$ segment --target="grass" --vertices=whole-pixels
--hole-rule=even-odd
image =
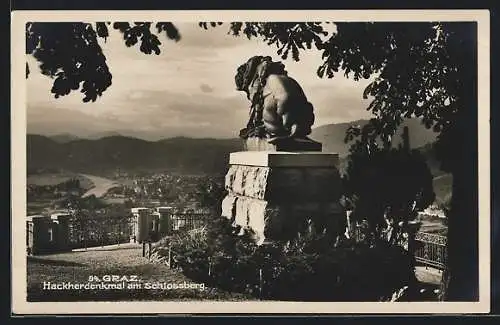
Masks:
[[[136,244],[122,244],[122,245],[75,252],[62,253],[42,256],[29,256],[27,261],[28,283],[28,301],[152,301],[171,300],[175,301],[204,300],[219,300],[230,301],[253,300],[254,298],[241,294],[225,292],[218,289],[205,286],[205,290],[195,289],[148,289],[96,290],[75,289],[69,290],[43,290],[43,282],[60,283],[64,282],[87,283],[90,276],[118,275],[119,277],[137,275],[142,283],[184,283],[193,283],[179,272],[161,264],[152,264],[146,258],[142,257],[142,247]]]
[[[72,252],[40,256],[29,256],[27,261],[28,269],[28,292],[27,300],[31,302],[109,301],[246,301],[257,300],[253,297],[238,293],[233,293],[206,286],[204,290],[196,289],[159,289],[87,290],[43,290],[43,282],[60,283],[64,282],[83,283],[89,283],[89,277],[97,277],[101,278],[105,275],[131,276],[136,274],[142,283],[194,283],[179,272],[161,264],[153,264],[143,257],[141,245],[128,244],[92,248],[86,251],[80,250]],[[420,283],[420,287],[425,288],[426,292],[421,294],[420,301],[433,301],[437,299],[432,291],[438,288],[439,274],[419,266],[416,273]]]

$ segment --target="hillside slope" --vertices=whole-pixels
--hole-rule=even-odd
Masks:
[[[98,175],[118,168],[125,171],[142,170],[168,170],[182,172],[217,173],[225,172],[227,168],[228,156],[230,152],[242,150],[242,142],[238,139],[203,139],[175,138],[152,142],[139,139],[120,136],[112,136],[95,140],[81,139],[64,143],[58,143],[46,137],[38,135],[27,135],[27,143],[28,173],[43,170],[49,170],[53,171],[64,170]]]
[[[363,126],[367,124],[369,120],[359,120],[346,123],[330,124],[317,127],[313,129],[310,137],[313,139],[322,143],[324,152],[336,152],[342,157],[347,155],[349,150],[350,144],[346,144],[344,141],[346,132],[349,127],[353,125],[358,125]],[[399,135],[393,139],[393,144],[398,145],[401,141],[401,136],[404,125],[409,127],[410,144],[411,148],[418,148],[435,141],[437,134],[431,130],[426,129],[418,119],[407,119],[400,127],[397,133]]]
[[[227,168],[228,156],[230,152],[242,150],[242,143],[240,139],[197,139],[182,137],[171,138],[157,141],[150,141],[118,135],[112,135],[97,139],[78,139],[71,140],[71,135],[67,135],[54,139],[39,135],[27,135],[28,171],[44,170],[48,169],[54,171],[60,169],[86,173],[100,174],[104,172],[118,169],[126,171],[137,170],[168,170],[181,172],[212,173],[224,173]],[[313,129],[310,137],[323,143],[323,152],[338,152],[341,157],[341,168],[345,163],[344,157],[348,154],[350,144],[344,143],[345,133],[348,127],[355,124],[364,125],[369,121],[363,120],[346,123],[325,125]],[[411,119],[402,124],[410,128],[410,144],[413,149],[427,145],[435,140],[437,134],[426,129],[421,125],[419,120]],[[433,170],[437,170],[434,156],[429,150],[429,162]],[[396,145],[401,141],[399,136],[393,140]]]

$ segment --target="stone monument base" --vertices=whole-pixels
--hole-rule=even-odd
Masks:
[[[244,140],[244,150],[249,151],[272,151],[295,152],[307,152],[311,151],[316,152],[322,152],[322,144],[311,139],[307,138],[274,138],[270,139],[255,137],[250,137]]]
[[[294,238],[307,227],[308,221],[312,221],[318,231],[325,231],[335,237],[345,231],[345,213],[339,203],[341,179],[337,168],[338,164],[338,155],[318,152],[284,152],[247,151],[231,153],[230,158],[230,167],[224,183],[228,193],[222,204],[222,215],[232,220],[235,225],[253,230],[257,244],[261,244],[265,241],[274,240],[289,240]]]

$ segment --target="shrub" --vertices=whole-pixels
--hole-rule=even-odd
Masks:
[[[241,236],[236,235],[241,230],[232,226],[228,219],[216,218],[205,228],[174,236],[169,242],[176,255],[176,260],[185,275],[191,278],[228,291],[249,293],[267,299],[311,301],[369,301],[388,300],[396,291],[413,282],[414,275],[407,252],[400,247],[382,244],[372,247],[366,244],[344,239],[334,243],[323,234],[315,233],[312,226],[303,234],[298,235],[296,239],[285,243],[277,242],[257,247],[252,239],[252,232],[244,230]]]

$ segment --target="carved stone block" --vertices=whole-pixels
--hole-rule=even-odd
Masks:
[[[337,168],[329,168],[321,167],[317,168],[283,167],[275,167],[277,168],[239,165],[232,165],[227,172],[225,182],[225,186],[228,191],[238,195],[276,202],[299,201],[303,202],[314,201],[326,201],[337,200],[340,196],[340,176]]]
[[[253,230],[256,236],[257,243],[260,244],[266,239],[273,240],[285,240],[295,238],[299,232],[303,232],[307,226],[308,220],[312,220],[318,231],[326,231],[334,235],[344,232],[345,228],[342,221],[345,220],[345,213],[341,206],[337,203],[319,203],[315,202],[304,204],[291,202],[288,204],[280,204],[258,199],[235,195],[230,192],[223,201],[222,208],[222,216],[228,218],[235,224],[243,228],[248,228]]]
[[[231,154],[230,167],[226,175],[225,184],[228,194],[222,203],[222,215],[240,227],[252,229],[256,236],[256,242],[260,244],[267,240],[288,240],[296,237],[298,233],[305,230],[308,220],[312,221],[318,231],[325,231],[335,236],[345,231],[345,212],[339,203],[341,182],[337,167],[338,163],[338,156],[334,154],[312,153],[266,152],[240,152]]]
[[[307,138],[302,139],[300,138],[282,138],[270,139],[255,137],[250,137],[244,140],[244,149],[248,151],[272,151],[295,152],[322,152],[322,144],[311,139]]]

